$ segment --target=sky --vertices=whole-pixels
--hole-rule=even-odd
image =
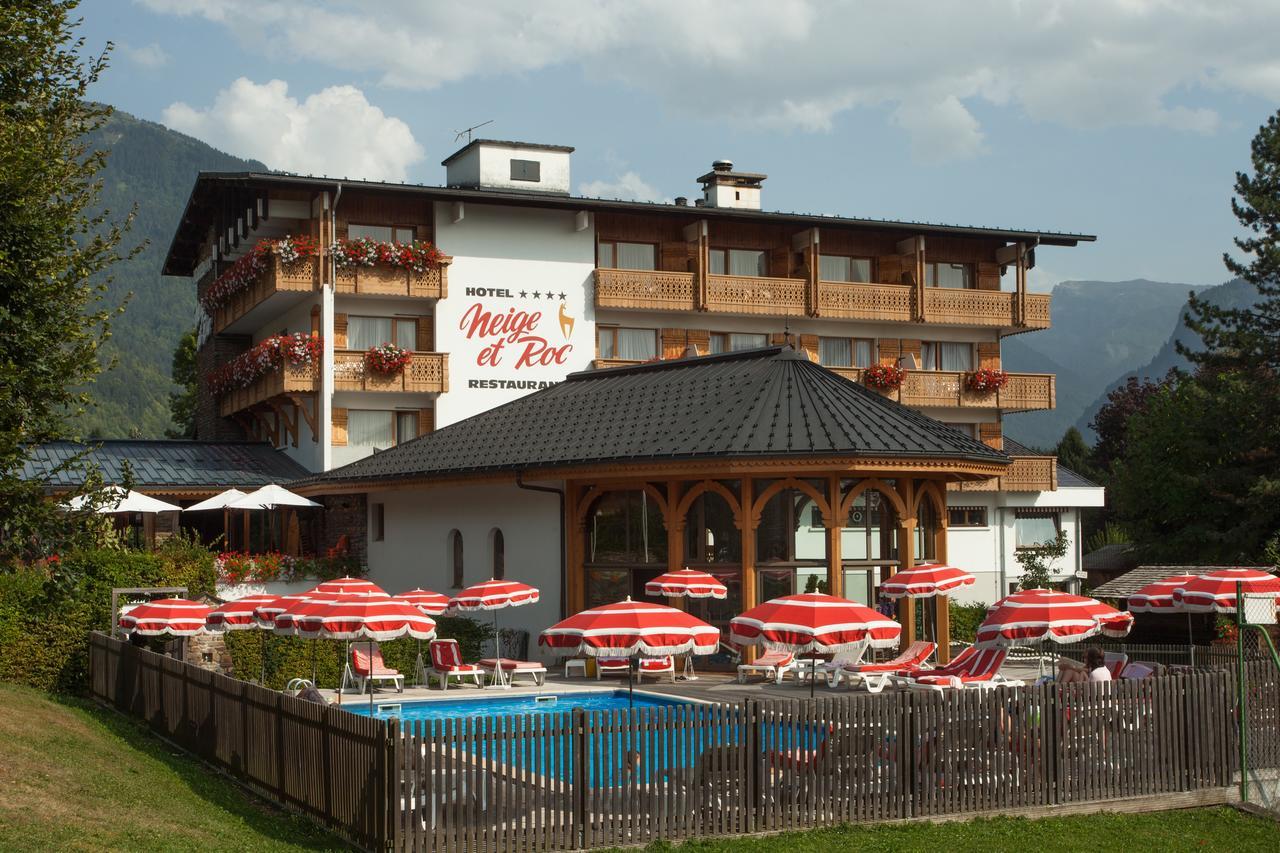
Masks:
[[[1097,243],[1040,250],[1031,286],[1043,290],[1062,280],[1152,280],[1211,285],[1229,278],[1220,259],[1239,231],[1230,207],[1235,171],[1249,169],[1249,140],[1280,104],[1280,3],[1275,0],[1008,0],[841,2],[810,0],[464,0],[308,0],[86,0],[79,11],[88,51],[115,43],[111,67],[90,94],[97,99],[276,169],[337,177],[443,184],[442,160],[460,146],[456,132],[488,120],[477,136],[573,146],[573,190],[591,196],[661,200],[698,194],[695,180],[716,159],[730,159],[742,170],[766,173],[765,209],[1095,234]]]

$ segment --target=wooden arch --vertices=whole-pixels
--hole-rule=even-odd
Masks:
[[[914,513],[907,513],[906,505],[898,491],[888,483],[878,478],[864,478],[845,496],[841,500],[839,517],[843,519],[847,517],[853,502],[863,493],[873,489],[886,497],[894,507],[900,524],[906,519],[912,517]]]
[[[947,510],[945,497],[940,491],[937,481],[927,480],[920,483],[916,490],[912,510],[914,516],[919,517],[919,507],[924,496],[929,495],[934,507],[938,514],[940,526],[946,527]]]
[[[758,527],[764,509],[771,498],[785,489],[790,488],[796,489],[811,497],[820,509],[826,527],[833,527],[838,523],[838,519],[833,516],[829,502],[810,484],[795,478],[788,478],[776,482],[765,489],[754,501],[751,512],[752,527]]]
[[[615,484],[596,486],[590,489],[579,504],[577,521],[581,525],[585,525],[587,517],[595,502],[605,495],[612,492],[644,491],[656,502],[665,524],[668,518],[668,507],[666,499],[651,483],[645,482],[634,484]]]
[[[673,522],[683,527],[685,518],[694,500],[703,494],[709,492],[718,494],[725,499],[733,513],[735,527],[739,530],[743,529],[745,519],[737,496],[731,491],[718,481],[709,479],[698,482],[686,493],[677,506]]]

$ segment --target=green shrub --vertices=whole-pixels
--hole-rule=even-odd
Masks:
[[[979,602],[975,603],[965,604],[949,601],[950,635],[952,641],[957,642],[971,643],[975,640],[977,628],[987,616],[987,605]]]

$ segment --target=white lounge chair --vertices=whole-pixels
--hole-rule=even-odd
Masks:
[[[484,672],[478,665],[463,663],[459,646],[455,639],[431,640],[430,647],[431,670],[428,674],[428,687],[433,677],[440,682],[442,691],[447,689],[451,679],[460,684],[463,679],[472,679],[477,687],[483,688],[483,678]]]
[[[364,693],[367,686],[371,693],[376,682],[391,682],[398,692],[403,692],[404,676],[397,670],[386,666],[379,645],[359,642],[352,645],[351,652],[351,669],[359,692]]]
[[[615,675],[626,677],[630,670],[631,664],[629,658],[612,658],[598,657],[596,660],[596,671],[597,681],[601,680],[603,676],[610,675]]]
[[[1006,679],[999,671],[1009,653],[1005,648],[978,649],[971,655],[962,654],[945,667],[932,670],[922,671],[915,675],[895,680],[909,688],[939,692],[954,688],[976,689],[1023,686],[1023,681]]]
[[[841,678],[847,679],[851,687],[859,684],[872,693],[880,693],[891,681],[895,676],[906,676],[917,674],[926,662],[936,651],[937,644],[929,641],[915,641],[897,656],[890,660],[878,663],[860,663],[852,665],[845,665],[828,678],[830,683],[837,687]]]
[[[776,684],[780,684],[786,672],[795,670],[797,665],[793,654],[788,652],[773,650],[769,650],[760,656],[752,663],[739,664],[737,668],[739,683],[745,683],[747,673],[762,674],[768,679],[773,680]]]
[[[513,684],[517,676],[523,675],[531,677],[535,686],[542,686],[548,669],[542,663],[534,661],[519,661],[505,658],[499,659],[490,658],[480,660],[477,665],[482,669],[491,674],[492,683]]]
[[[656,680],[665,675],[669,675],[671,681],[675,683],[675,667],[674,658],[670,656],[656,658],[640,658],[636,679],[639,684],[645,675],[653,676]]]

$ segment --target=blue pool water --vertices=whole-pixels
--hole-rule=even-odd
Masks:
[[[535,714],[544,715],[563,714],[578,708],[588,711],[626,711],[628,707],[627,691],[589,692],[548,694],[540,696],[507,696],[450,700],[427,700],[398,703],[386,699],[374,702],[374,716],[380,718],[398,717],[402,722],[473,718],[502,718]],[[672,699],[637,692],[634,697],[634,708],[639,709],[687,706],[691,703],[678,699]],[[356,701],[349,705],[344,702],[343,709],[362,716],[369,716],[370,710],[367,702]]]

